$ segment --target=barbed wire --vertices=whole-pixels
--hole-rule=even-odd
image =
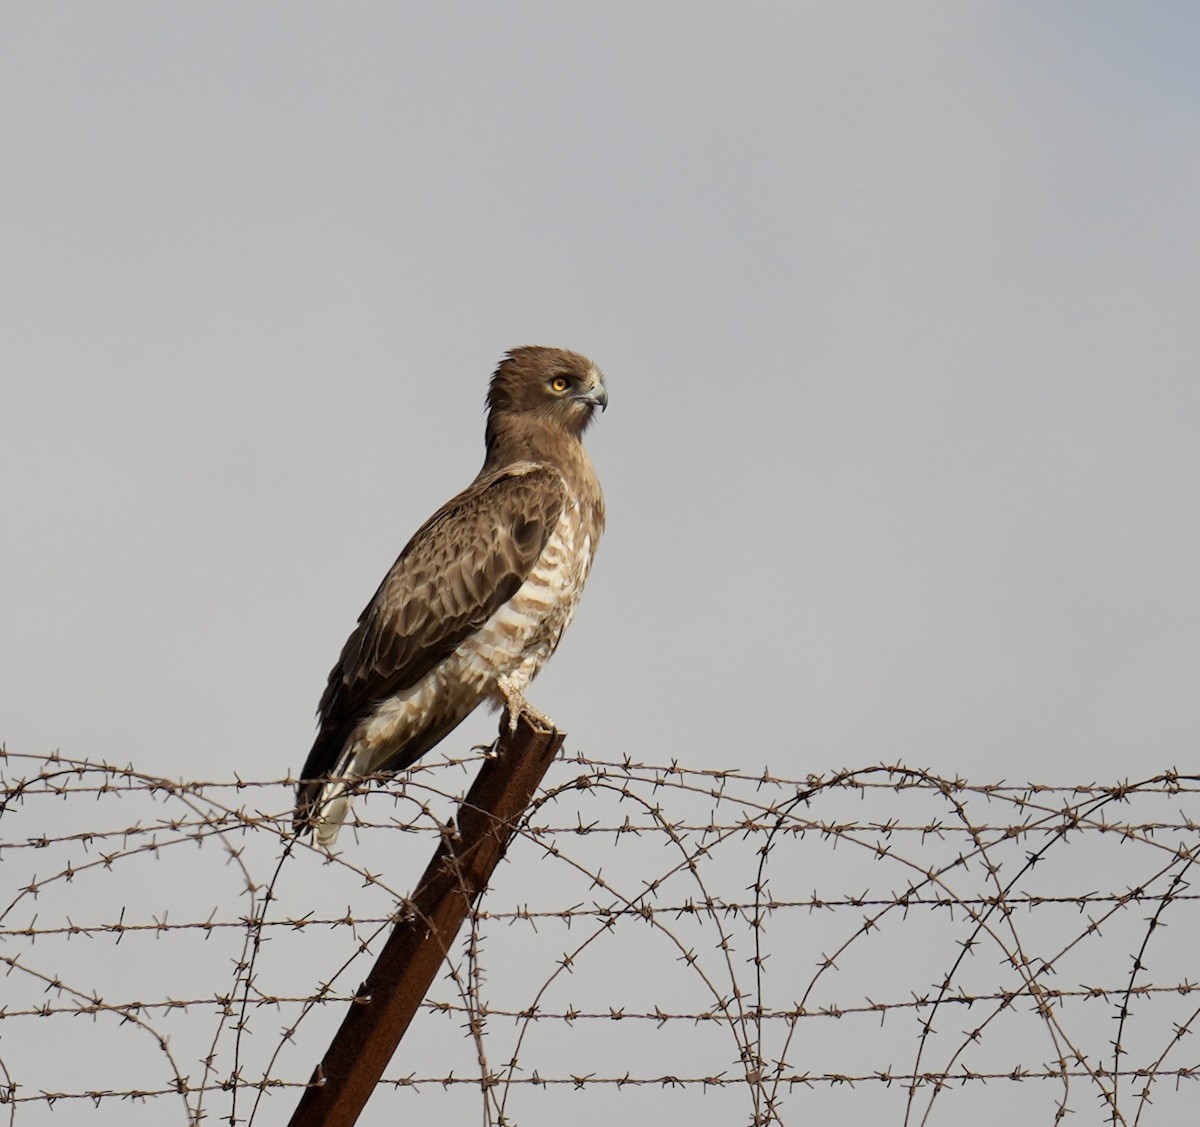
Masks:
[[[448,1120],[474,1107],[486,1124],[686,1112],[701,1097],[706,1120],[768,1124],[823,1119],[903,1124],[1059,1122],[1072,1113],[1109,1124],[1192,1124],[1200,1070],[1200,963],[1193,867],[1200,856],[1200,777],[1172,770],[1120,784],[968,783],[895,763],[789,779],[770,774],[565,756],[552,769],[508,855],[361,1122],[392,1122],[400,1110]],[[334,853],[291,838],[292,780],[166,780],[126,766],[3,751],[0,772],[0,1112],[11,1123],[67,1123],[119,1102],[123,1122],[266,1124],[286,1119],[393,923],[412,907],[406,898],[482,757],[424,763],[402,778],[370,780]]]

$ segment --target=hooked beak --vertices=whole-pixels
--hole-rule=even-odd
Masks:
[[[608,394],[604,384],[598,382],[595,386],[585,392],[573,397],[578,401],[600,408],[602,412],[606,409],[608,402]]]

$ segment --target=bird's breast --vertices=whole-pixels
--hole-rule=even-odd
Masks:
[[[457,724],[488,696],[497,699],[497,681],[504,676],[522,690],[552,654],[575,611],[592,562],[596,538],[595,522],[588,519],[590,514],[576,503],[566,507],[533,569],[512,597],[489,617],[485,623],[415,685],[379,703],[348,744],[337,773],[367,773],[392,767],[397,751],[431,731],[443,733]]]
[[[518,675],[527,684],[553,652],[574,613],[589,572],[594,551],[594,540],[588,521],[577,502],[566,506],[533,570],[518,589],[463,646],[464,672],[477,680],[483,692],[493,691],[497,677]]]

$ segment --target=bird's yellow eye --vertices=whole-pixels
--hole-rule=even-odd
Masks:
[[[558,394],[566,391],[571,383],[565,375],[559,375],[552,378],[550,382],[551,389]]]

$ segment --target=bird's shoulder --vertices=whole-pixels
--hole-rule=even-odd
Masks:
[[[571,489],[561,469],[545,462],[519,461],[494,469],[482,471],[471,484],[444,504],[414,533],[396,561],[396,567],[413,558],[438,553],[448,548],[458,550],[472,537],[488,540],[494,530],[503,540],[505,522],[520,521],[528,516],[539,517],[563,507]]]

